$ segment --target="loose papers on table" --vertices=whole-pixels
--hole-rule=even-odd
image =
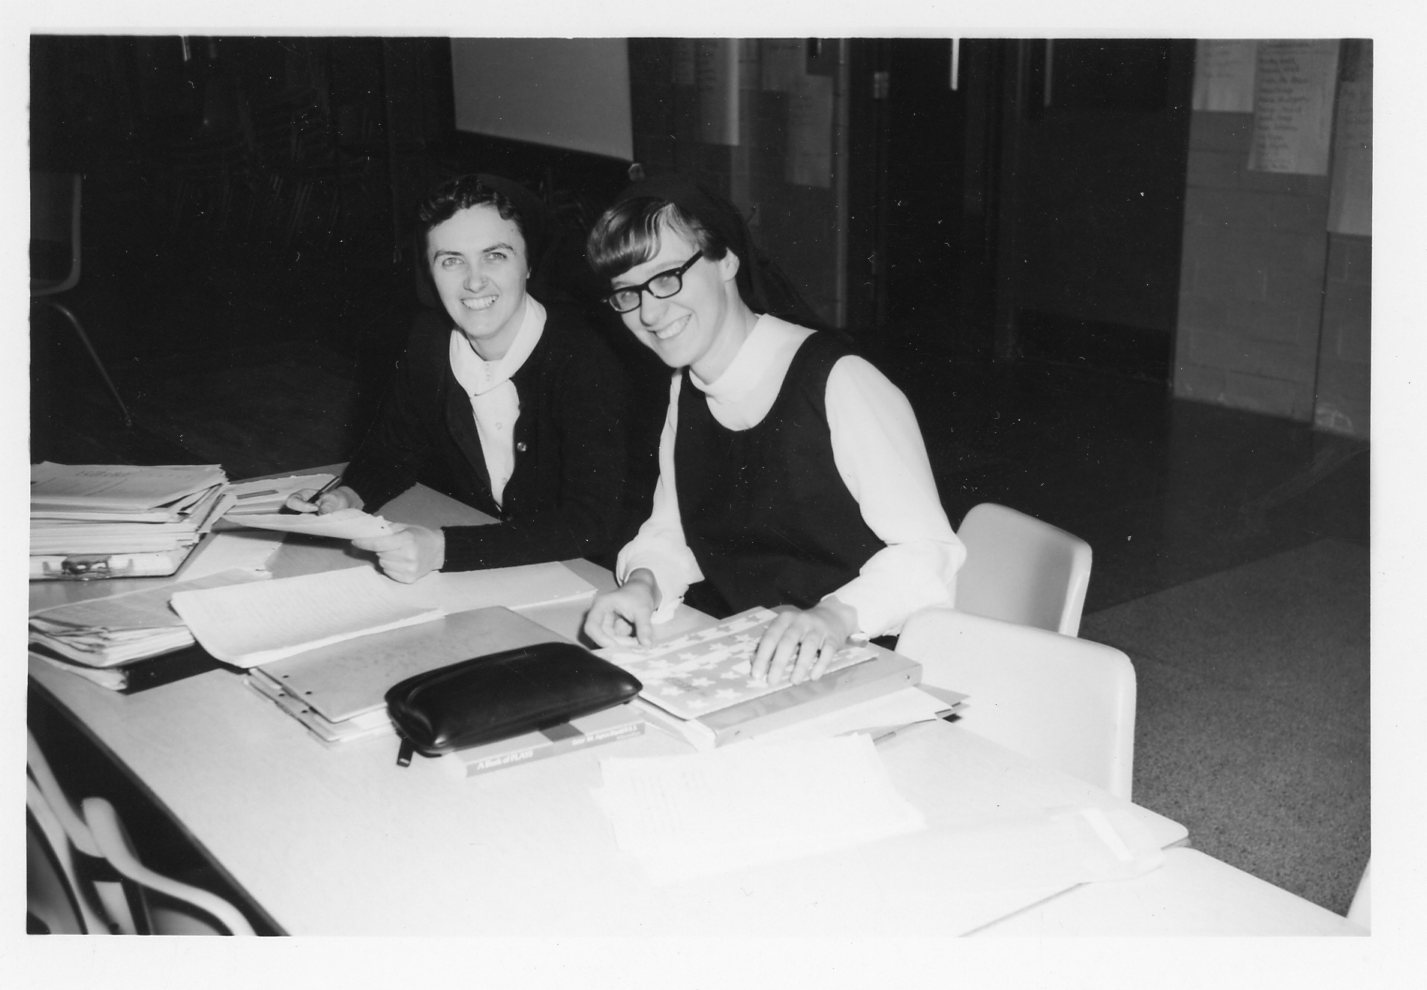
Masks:
[[[428,621],[444,614],[441,608],[429,605],[417,585],[401,585],[365,566],[293,577],[267,583],[201,591],[184,591],[173,596],[172,605],[204,648],[217,659],[245,668],[358,636]]]
[[[380,516],[371,515],[354,507],[321,514],[313,512],[294,514],[243,514],[236,520],[245,526],[261,529],[340,539],[356,539],[387,535],[393,532],[392,524]]]
[[[654,881],[672,881],[830,851],[920,829],[926,825],[921,813],[898,793],[889,780],[870,739],[865,735],[766,742],[757,740],[697,754],[647,758],[602,759],[603,787],[594,792],[615,830],[620,848],[634,855]]]

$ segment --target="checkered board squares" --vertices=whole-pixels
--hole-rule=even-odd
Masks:
[[[754,681],[750,676],[752,659],[764,630],[777,614],[773,610],[757,607],[730,617],[718,625],[643,649],[608,649],[600,651],[602,656],[638,677],[643,684],[642,698],[683,719],[693,719],[787,688],[788,681],[773,685]],[[841,669],[874,657],[873,649],[855,644],[839,650],[827,670]]]

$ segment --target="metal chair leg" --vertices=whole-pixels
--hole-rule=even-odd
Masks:
[[[122,412],[126,428],[131,428],[133,423],[131,414],[109,374],[102,360],[94,347],[77,316],[66,306],[53,300],[45,300],[46,304],[57,310],[69,320],[102,377],[108,389]]]

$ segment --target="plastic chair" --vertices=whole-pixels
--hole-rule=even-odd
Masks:
[[[101,797],[87,797],[82,802],[84,820],[105,859],[123,880],[132,900],[139,905],[140,932],[152,934],[219,934],[254,935],[252,927],[239,910],[218,895],[157,873],[140,862],[112,804]]]
[[[966,561],[958,573],[955,606],[958,611],[1054,631],[1070,636],[1077,636],[1092,564],[1091,546],[1071,534],[1011,508],[993,503],[980,503],[968,511],[957,534],[967,549]]]
[[[72,310],[53,297],[75,288],[81,278],[81,226],[82,180],[78,173],[31,172],[31,264],[30,295],[32,300],[56,310],[69,321],[120,409],[127,427],[132,425],[131,414],[82,324]]]
[[[64,882],[73,899],[83,931],[95,933],[133,933],[138,928],[128,899],[118,878],[105,864],[100,850],[78,810],[61,787],[33,734],[28,732],[27,773],[27,807],[43,830]]]
[[[87,797],[77,809],[61,786],[32,732],[28,733],[27,780],[30,807],[54,853],[58,872],[70,891],[82,931],[121,934],[253,934],[252,928],[240,911],[216,894],[157,873],[139,861],[112,804],[102,797]],[[33,905],[54,915],[51,905],[38,901]]]
[[[969,614],[945,607],[916,612],[905,624],[896,651],[923,664],[923,684],[968,694],[959,721],[967,730],[1096,785],[1125,800],[1130,800],[1133,768],[1136,684],[1133,666],[1126,654],[1112,647],[1044,630]]]
[[[27,932],[34,934],[82,934],[88,931],[75,889],[60,856],[66,840],[59,823],[33,781],[27,777],[26,864],[27,892]]]

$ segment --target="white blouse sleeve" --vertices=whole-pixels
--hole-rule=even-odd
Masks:
[[[904,394],[868,362],[857,356],[846,356],[835,363],[827,382],[826,404],[835,464],[870,529],[887,545],[864,564],[857,577],[831,594],[858,613],[858,633],[871,637],[898,631],[910,614],[927,607],[953,604],[955,575],[965,556],[964,547],[955,535],[939,499],[924,442],[913,411]]]
[[[651,514],[631,541],[622,548],[617,558],[615,572],[617,580],[622,584],[635,569],[646,568],[654,574],[660,593],[660,604],[652,620],[658,623],[669,619],[691,585],[703,579],[703,575],[685,538],[678,504],[674,470],[674,443],[677,426],[677,414],[682,375],[672,377],[669,406],[659,443],[659,474],[654,493]]]

